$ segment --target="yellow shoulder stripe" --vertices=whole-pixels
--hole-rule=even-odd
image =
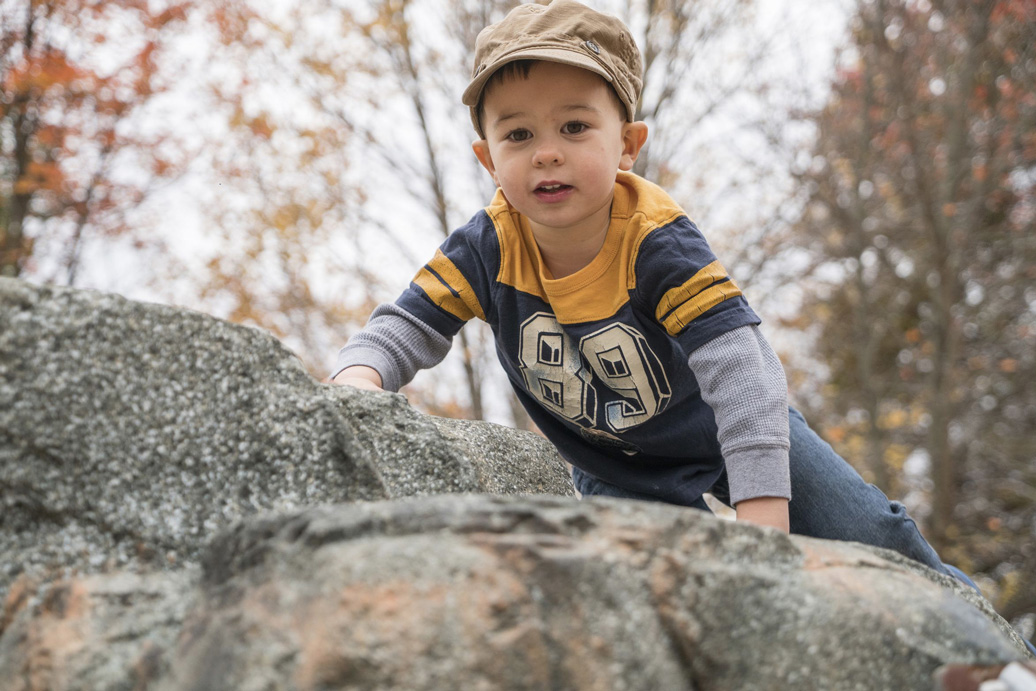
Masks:
[[[485,320],[485,314],[470,284],[449,258],[438,249],[433,259],[420,270],[413,280],[426,294],[434,304],[462,321],[467,321],[474,317]]]
[[[700,270],[685,283],[666,292],[656,308],[655,317],[665,328],[669,334],[675,336],[696,318],[711,308],[727,299],[742,295],[741,291],[732,280],[727,280],[727,274],[719,261],[715,261]]]

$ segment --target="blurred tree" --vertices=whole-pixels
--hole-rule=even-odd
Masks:
[[[780,255],[789,214],[781,208],[786,202],[774,191],[788,187],[789,159],[799,150],[794,144],[797,134],[787,127],[791,112],[816,101],[816,84],[809,76],[815,58],[799,42],[809,30],[795,10],[775,11],[776,5],[747,0],[614,0],[606,6],[625,19],[643,53],[644,86],[637,117],[649,124],[650,137],[633,170],[667,189],[700,225],[726,266],[758,307],[768,298],[766,266]],[[822,14],[811,7],[806,14]]]
[[[455,128],[451,137],[443,133],[453,123],[467,121],[467,111],[453,95],[463,90],[464,80],[473,60],[474,39],[480,27],[497,20],[519,3],[515,0],[453,1],[433,12],[432,3],[409,0],[375,0],[370,3],[370,15],[359,24],[371,66],[391,77],[377,86],[379,92],[387,86],[396,94],[419,144],[409,148],[402,147],[374,121],[363,129],[367,143],[401,183],[407,180],[410,193],[418,199],[428,217],[429,232],[438,234],[440,242],[489,198],[491,191],[473,156],[463,156],[468,165],[456,165],[459,151],[466,155],[471,137],[460,136],[467,128]],[[468,410],[454,411],[475,419],[484,419],[483,391],[493,355],[492,338],[483,324],[467,324],[458,335],[459,351],[467,390]],[[452,36],[425,30],[433,15]],[[528,420],[516,404],[510,408],[520,426]],[[384,92],[366,94],[369,101],[384,100]],[[469,192],[482,192],[480,199]]]
[[[180,150],[168,147],[163,135],[130,126],[132,120],[165,86],[157,67],[171,28],[182,22],[191,2],[155,2],[140,0],[112,3],[77,0],[1,0],[0,5],[0,276],[22,275],[73,284],[79,270],[83,245],[88,236],[113,236],[127,233],[126,212],[135,207],[155,184],[176,174],[184,162]]]
[[[692,176],[694,169],[687,165],[689,136],[697,125],[728,103],[735,94],[751,88],[753,73],[766,52],[764,42],[751,46],[728,71],[702,69],[709,61],[709,53],[727,53],[731,47],[724,42],[736,34],[744,38],[753,8],[753,0],[626,0],[619,8],[626,24],[636,31],[635,40],[641,48],[644,65],[644,87],[637,111],[637,119],[647,121],[652,133],[635,165],[635,173],[671,188],[682,177]]]
[[[811,199],[799,228],[798,243],[812,252],[830,280],[813,284],[801,322],[815,327],[817,355],[831,371],[826,391],[830,437],[884,487],[901,494],[903,465],[925,477],[918,489],[931,498],[926,531],[945,559],[989,576],[998,584],[996,605],[1008,618],[1036,610],[1036,420],[1036,84],[1036,3],[1016,0],[860,0],[851,41],[829,105],[817,116],[818,137],[813,157],[801,174]]]
[[[363,172],[353,158],[353,124],[346,105],[352,78],[363,70],[358,47],[347,38],[354,29],[348,15],[332,3],[319,2],[273,7],[267,2],[225,2],[210,13],[209,67],[201,78],[207,110],[219,123],[202,158],[209,183],[199,193],[209,225],[200,249],[205,264],[197,279],[200,286],[199,302],[226,319],[261,326],[289,344],[315,376],[326,377],[329,358],[342,341],[346,329],[361,325],[375,304],[372,297],[384,278],[377,263],[366,261],[360,229],[374,225],[364,214],[365,193],[355,177]]]

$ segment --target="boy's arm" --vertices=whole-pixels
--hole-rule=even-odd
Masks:
[[[755,326],[743,326],[728,332],[706,343],[691,354],[688,363],[699,384],[703,398],[715,411],[721,450],[726,463],[731,503],[737,509],[737,519],[788,530],[788,502],[791,496],[788,450],[790,446],[786,379],[779,359]]]
[[[758,497],[750,499],[745,499],[736,504],[736,516],[737,520],[776,528],[786,533],[790,532],[790,523],[788,506],[789,500],[782,497]]]
[[[332,382],[370,388],[364,381],[384,390],[396,391],[411,380],[418,370],[432,367],[443,359],[449,350],[452,341],[395,304],[385,304],[376,308],[364,329],[353,336],[341,350],[331,377]]]

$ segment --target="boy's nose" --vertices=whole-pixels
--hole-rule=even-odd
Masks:
[[[559,147],[552,144],[547,143],[537,148],[534,154],[533,162],[535,166],[541,166],[553,164],[556,165],[564,162],[563,155]]]

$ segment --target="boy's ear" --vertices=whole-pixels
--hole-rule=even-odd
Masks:
[[[623,149],[619,165],[619,169],[623,171],[627,171],[631,170],[638,156],[640,151],[646,142],[648,135],[648,127],[646,123],[642,121],[628,122],[624,124],[622,135],[623,139]]]
[[[484,139],[473,142],[472,147],[476,157],[484,168],[489,172],[495,184],[499,185],[495,171],[495,167],[492,160],[487,141]]]

